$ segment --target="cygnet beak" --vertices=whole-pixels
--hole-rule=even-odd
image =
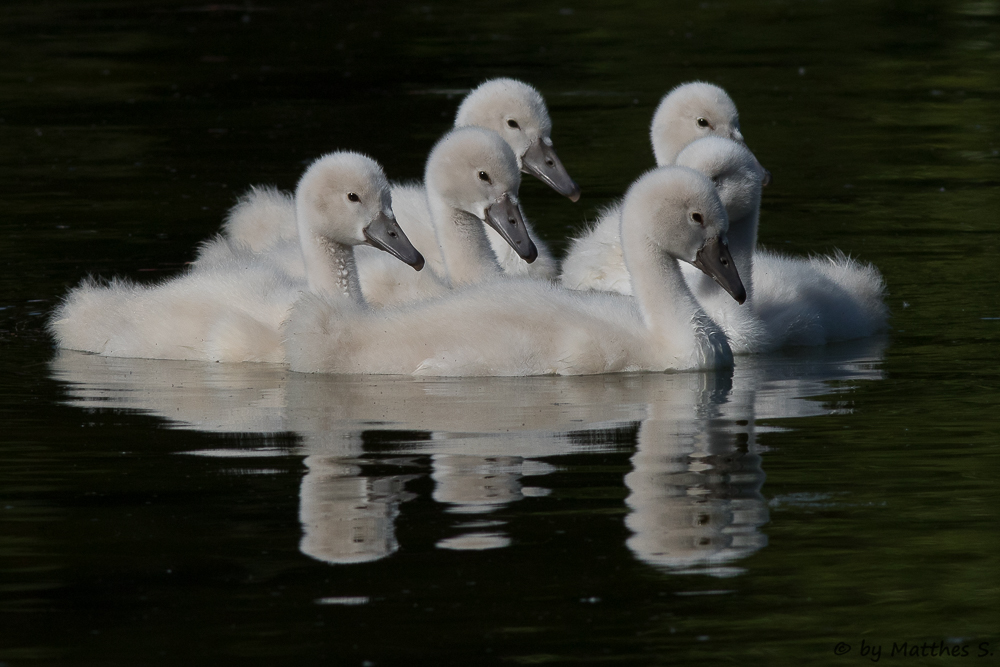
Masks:
[[[389,217],[380,211],[378,215],[368,226],[363,229],[363,233],[369,245],[389,253],[419,271],[424,267],[424,258],[413,246],[394,218]]]
[[[745,302],[747,294],[726,243],[722,241],[721,237],[713,237],[699,250],[692,264],[711,277],[741,305]]]
[[[525,173],[530,173],[548,185],[560,194],[565,196],[575,202],[579,200],[581,192],[580,188],[571,178],[555,152],[548,137],[537,139],[532,142],[522,157],[523,169]]]
[[[485,210],[485,222],[498,232],[520,257],[530,264],[537,258],[537,249],[529,236],[519,208],[515,202],[506,193]]]

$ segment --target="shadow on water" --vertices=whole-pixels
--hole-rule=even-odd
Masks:
[[[885,340],[876,339],[790,354],[742,359],[734,372],[521,378],[433,378],[303,375],[265,364],[213,364],[112,358],[61,350],[51,363],[51,376],[63,386],[67,404],[84,410],[138,412],[162,419],[167,427],[245,436],[233,448],[184,451],[190,455],[225,458],[243,463],[273,457],[301,456],[305,470],[299,493],[300,549],[307,556],[336,565],[385,559],[400,548],[395,524],[406,521],[405,503],[418,497],[407,487],[424,476],[432,479],[431,497],[450,518],[446,536],[435,542],[439,548],[463,551],[513,547],[504,522],[489,516],[509,504],[550,494],[543,478],[559,469],[561,456],[614,451],[628,454],[631,470],[624,475],[628,549],[641,561],[669,572],[730,576],[742,572],[737,562],[768,544],[762,526],[768,522],[768,508],[761,491],[765,477],[757,434],[760,422],[823,415],[837,409],[812,397],[843,391],[855,381],[879,379]],[[275,446],[267,435],[294,434],[294,445]],[[379,473],[388,463],[405,471],[391,476]]]

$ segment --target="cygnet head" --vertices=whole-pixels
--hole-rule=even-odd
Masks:
[[[694,169],[706,175],[714,184],[731,222],[743,219],[755,212],[760,206],[761,191],[766,175],[766,171],[745,145],[726,138],[711,136],[696,140],[683,149],[677,157],[676,164]]]
[[[636,181],[626,194],[622,216],[622,237],[642,234],[646,242],[668,256],[692,264],[711,277],[741,304],[746,300],[746,292],[728,248],[727,233],[729,224],[727,214],[711,180],[701,173],[687,167],[669,166],[652,170]]]
[[[535,176],[563,195],[576,202],[580,196],[580,188],[571,178],[555,152],[551,138],[551,122],[544,99],[534,87],[515,79],[499,78],[486,81],[469,93],[460,105],[456,115],[455,127],[476,126],[490,129],[500,134],[513,150],[520,170]]]
[[[537,258],[537,249],[528,234],[519,206],[518,194],[520,179],[516,158],[510,147],[496,132],[479,127],[471,126],[454,129],[447,133],[432,149],[426,164],[425,181],[428,191],[452,208],[471,214],[496,230],[524,260],[530,263]]]
[[[326,155],[313,162],[300,179],[296,192],[296,207],[300,236],[303,240],[312,239],[349,246],[369,245],[388,252],[419,271],[425,262],[420,254],[412,245],[397,223],[392,211],[389,184],[380,165],[369,157],[353,152],[338,152]]]
[[[662,166],[673,164],[681,150],[690,143],[705,136],[716,136],[728,138],[745,145],[740,129],[738,112],[733,101],[723,89],[715,85],[703,82],[692,82],[678,85],[662,99],[654,115],[650,130],[653,149],[657,164]],[[770,183],[770,173],[764,170],[766,174],[763,185]]]

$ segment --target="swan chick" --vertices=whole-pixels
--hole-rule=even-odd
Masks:
[[[359,269],[361,284],[366,300],[378,306],[393,305],[439,296],[458,286],[471,284],[502,273],[487,233],[500,239],[523,264],[532,262],[539,256],[517,203],[520,175],[515,157],[508,144],[495,132],[474,126],[452,129],[440,139],[428,155],[424,177],[425,186],[393,186],[393,203],[401,226],[406,229],[417,248],[424,249],[430,271],[415,282],[398,263],[389,263],[368,252],[359,252]]]
[[[356,245],[370,245],[386,251],[419,270],[424,262],[391,215],[388,183],[379,165],[366,156],[344,152],[321,157],[304,174],[296,193],[298,236],[305,259],[306,279],[294,279],[243,245],[234,243],[225,260],[149,286],[118,278],[104,284],[90,278],[72,290],[53,314],[47,326],[60,347],[91,352],[107,356],[220,361],[284,361],[279,327],[301,292],[312,289],[329,297],[346,294],[360,299],[351,250]]]
[[[729,221],[710,180],[689,168],[671,167],[652,171],[633,184],[626,196],[622,219],[623,246],[635,287],[635,299],[609,294],[571,292],[541,281],[509,279],[482,282],[426,302],[396,308],[368,309],[351,302],[306,295],[295,306],[284,330],[290,369],[301,372],[478,376],[568,374],[701,369],[732,365],[732,352],[721,330],[702,311],[682,278],[677,262],[687,262],[713,276],[738,302],[747,297],[725,240]]]
[[[555,151],[551,137],[552,123],[544,99],[537,89],[524,82],[509,78],[498,78],[485,81],[467,95],[456,112],[455,127],[477,126],[497,131],[511,147],[517,157],[519,170],[534,176],[574,202],[579,200],[581,190],[569,175]]]
[[[738,111],[734,102],[725,90],[713,84],[696,81],[678,85],[662,98],[652,119],[650,130],[650,138],[656,163],[661,166],[675,163],[677,157],[684,148],[695,140],[709,136],[725,137],[746,146],[740,127]],[[763,185],[769,185],[771,178],[771,173],[762,167],[765,174]]]
[[[654,114],[650,128],[650,137],[654,155],[659,166],[674,164],[679,153],[689,144],[701,138],[712,136],[727,138],[745,145],[744,139],[740,129],[738,111],[731,97],[721,88],[713,84],[702,82],[689,82],[676,86],[663,97]],[[599,212],[597,220],[580,236],[573,239],[561,266],[560,282],[569,289],[611,291],[626,294],[630,293],[628,275],[624,273],[620,253],[618,234],[620,203],[614,203]],[[771,181],[770,173],[761,166],[765,185]]]

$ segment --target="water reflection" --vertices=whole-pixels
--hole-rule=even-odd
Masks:
[[[356,563],[378,560],[396,551],[399,547],[395,535],[395,520],[399,513],[399,504],[416,496],[404,490],[405,484],[414,476],[392,476],[364,477],[360,466],[354,465],[334,456],[311,455],[305,458],[306,471],[300,490],[300,509],[299,516],[304,535],[300,543],[302,553],[319,560],[331,563]]]
[[[249,436],[234,448],[186,452],[205,456],[302,456],[306,467],[300,488],[301,553],[332,564],[371,562],[399,551],[395,525],[415,497],[413,480],[429,478],[446,527],[435,540],[436,547],[458,551],[508,547],[517,536],[510,514],[499,510],[551,492],[545,481],[565,455],[615,451],[631,453],[631,471],[625,475],[628,539],[625,546],[640,560],[663,571],[728,576],[742,571],[735,563],[767,545],[762,527],[768,520],[761,452],[757,439],[763,420],[822,415],[842,409],[828,398],[856,380],[879,379],[884,342],[878,339],[782,355],[743,358],[732,374],[652,374],[585,377],[426,379],[402,377],[314,376],[288,373],[283,367],[257,364],[236,365],[110,358],[63,351],[50,363],[53,377],[64,384],[67,404],[85,409],[131,410],[164,418],[169,427]],[[826,402],[805,398],[826,395]]]
[[[753,553],[767,544],[767,537],[758,530],[768,519],[767,505],[760,491],[765,478],[754,432],[753,403],[738,393],[715,391],[699,404],[692,405],[691,414],[684,414],[684,408],[652,415],[640,426],[636,452],[632,459],[633,471],[624,478],[630,493],[625,502],[631,510],[625,524],[634,532],[626,544],[640,560],[676,572],[700,572],[721,576],[736,574],[742,570],[723,565]],[[740,419],[727,418],[726,413],[731,411]]]

